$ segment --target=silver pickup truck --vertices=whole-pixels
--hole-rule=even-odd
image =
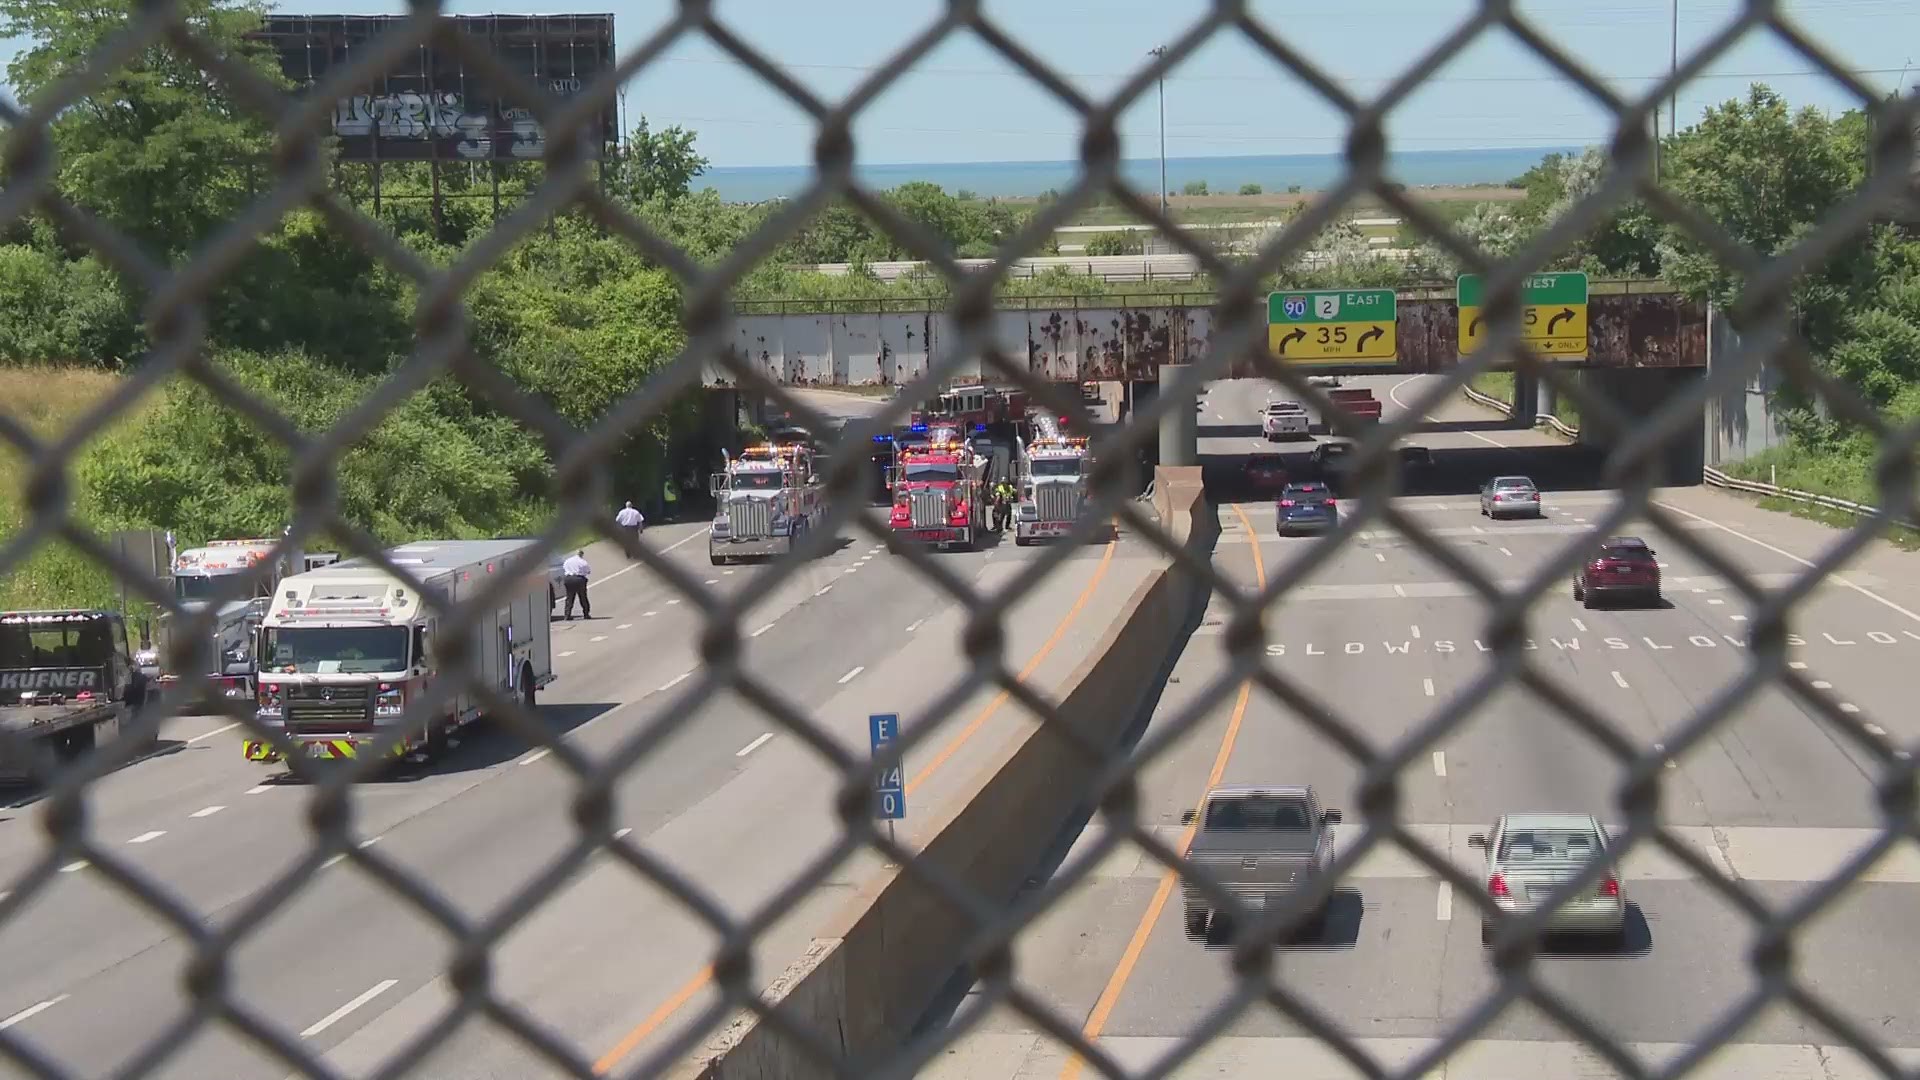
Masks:
[[[1334,825],[1341,821],[1341,811],[1325,809],[1311,786],[1219,786],[1208,791],[1201,811],[1185,811],[1183,823],[1199,823],[1186,858],[1221,884],[1237,900],[1256,911],[1276,904],[1290,894],[1311,887],[1334,859]],[[1210,918],[1227,914],[1211,911],[1207,894],[1183,880],[1184,926],[1188,939],[1200,940],[1207,936]],[[1329,906],[1325,900],[1300,929],[1302,933],[1316,936],[1323,930]]]

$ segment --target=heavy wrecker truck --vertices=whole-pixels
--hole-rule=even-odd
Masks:
[[[1020,500],[1015,510],[1015,539],[1017,545],[1026,546],[1040,539],[1066,536],[1087,512],[1089,475],[1092,463],[1087,438],[1052,435],[1036,438],[1032,444],[1020,443]]]
[[[789,552],[823,514],[824,506],[816,453],[808,443],[794,442],[744,448],[736,459],[723,452],[724,470],[711,476],[709,489],[718,504],[709,531],[710,562],[715,566],[742,558],[768,557]]]
[[[890,475],[893,497],[888,526],[898,538],[945,547],[952,545],[971,551],[988,526],[989,460],[976,453],[970,442],[960,440],[953,430],[933,431],[934,438],[921,447],[896,447],[895,464]]]
[[[10,737],[0,738],[0,784],[18,784],[35,779],[37,758],[69,760],[114,742],[119,753],[133,755],[153,744],[156,736],[149,733],[142,746],[127,745],[121,725],[145,702],[148,680],[133,663],[123,616],[106,610],[0,611],[0,731]]]

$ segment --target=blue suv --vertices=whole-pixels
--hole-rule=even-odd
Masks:
[[[1324,482],[1299,482],[1286,485],[1276,503],[1276,530],[1281,536],[1320,533],[1332,530],[1338,523],[1338,503]]]

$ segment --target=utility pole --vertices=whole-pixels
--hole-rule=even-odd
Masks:
[[[1671,1],[1670,59],[1670,84],[1669,135],[1677,134],[1677,86],[1672,81],[1677,72],[1677,42],[1678,0]]]
[[[1164,86],[1164,74],[1158,80],[1160,185],[1160,211],[1164,217],[1168,211],[1168,194],[1166,168],[1166,136]],[[1165,46],[1160,46],[1149,50],[1149,54],[1158,57],[1164,56]]]

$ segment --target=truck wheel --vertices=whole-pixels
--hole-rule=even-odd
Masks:
[[[424,754],[430,763],[437,763],[445,759],[450,749],[450,728],[445,718],[430,721],[425,736]]]
[[[1208,913],[1205,909],[1197,909],[1189,908],[1185,911],[1184,920],[1184,931],[1187,938],[1194,941],[1204,940],[1207,931]]]
[[[530,665],[524,666],[521,675],[521,705],[530,712],[534,711],[537,707],[536,700],[536,687],[533,674]]]

